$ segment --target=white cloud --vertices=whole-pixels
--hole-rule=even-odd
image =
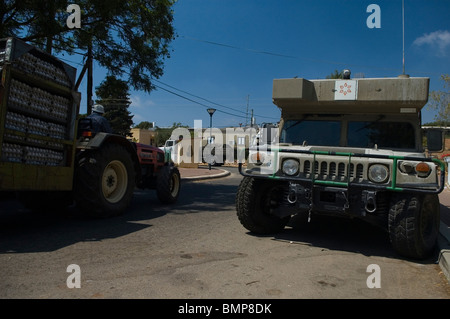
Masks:
[[[131,104],[129,110],[133,116],[133,121],[134,125],[136,125],[144,121],[150,121],[155,120],[151,117],[145,115],[150,112],[151,113],[156,104],[151,100],[147,98],[144,96],[136,95],[132,95],[131,97],[130,95]]]
[[[131,102],[131,106],[137,108],[141,108],[153,106],[155,105],[155,103],[149,99],[142,99],[141,96],[135,95],[130,97]]]
[[[450,32],[446,30],[437,31],[422,35],[422,36],[414,40],[413,44],[419,46],[425,45],[435,50],[437,50],[436,54],[442,56],[446,56],[450,48]]]
[[[139,114],[132,114],[133,116],[133,121],[134,125],[136,125],[144,121],[148,121],[148,119],[145,119],[145,117]]]

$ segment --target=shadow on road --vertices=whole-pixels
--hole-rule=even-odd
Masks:
[[[234,198],[236,191],[236,186],[202,183],[183,182],[182,189],[177,203],[170,205],[161,204],[153,190],[136,190],[130,207],[124,215],[112,218],[100,219],[90,218],[84,215],[73,206],[51,214],[34,213],[26,208],[12,196],[2,196],[0,203],[0,253],[12,253],[45,252],[53,251],[79,242],[96,241],[124,236],[153,226],[149,221],[167,214],[185,214],[230,209],[234,209]]]
[[[79,242],[96,241],[123,236],[151,226],[128,222],[125,216],[106,219],[96,219],[85,217],[73,208],[69,208],[56,214],[44,214],[34,213],[21,207],[21,205],[16,203],[9,203],[9,208],[15,207],[15,210],[9,210],[7,214],[2,213],[0,217],[0,253],[51,252]]]
[[[223,210],[231,210],[235,213],[235,198],[237,190],[237,185],[226,185],[218,183],[193,182],[185,181],[183,184],[183,196],[180,197],[177,203],[175,213],[179,214]]]
[[[139,198],[141,194],[136,194],[135,199],[138,204],[137,208],[134,200],[131,209],[122,216],[102,219],[91,218],[84,215],[73,206],[50,214],[36,213],[26,209],[17,201],[10,199],[6,201],[0,202],[0,253],[16,253],[53,251],[79,242],[94,241],[120,237],[153,226],[146,223],[135,222],[143,219],[148,220],[162,216],[171,209],[167,206],[162,206],[156,198],[149,198],[145,203]]]
[[[276,240],[286,241],[295,244],[299,244],[322,248],[324,250],[348,252],[361,254],[365,256],[375,256],[405,260],[409,260],[417,263],[426,264],[435,264],[438,258],[438,249],[429,257],[423,260],[411,260],[401,256],[394,251],[389,240],[388,233],[382,229],[359,219],[350,219],[327,216],[313,216],[310,223],[305,225],[296,222],[295,217],[291,220],[289,225],[281,232],[272,237]]]
[[[94,219],[83,216],[75,208],[71,207],[55,215],[48,215],[36,214],[26,209],[19,203],[13,199],[7,198],[0,202],[0,253],[16,253],[53,251],[79,242],[96,241],[124,236],[153,226],[151,220],[170,214],[192,214],[210,212],[222,212],[235,214],[235,197],[237,189],[236,183],[197,182],[183,181],[179,200],[173,205],[164,205],[159,202],[154,191],[150,190],[136,190],[132,203],[128,211],[122,216],[105,219]],[[276,240],[281,240],[304,245],[308,245],[334,251],[345,251],[357,253],[367,256],[378,256],[392,258],[404,259],[393,251],[387,233],[379,228],[358,219],[351,220],[333,217],[313,216],[311,223],[300,229],[294,219],[284,231],[274,236],[268,236]],[[438,251],[429,258],[422,261],[413,261],[427,264],[436,263],[438,256]]]

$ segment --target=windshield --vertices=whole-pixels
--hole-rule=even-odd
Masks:
[[[414,128],[410,123],[404,122],[349,122],[348,127],[348,146],[358,147],[367,148],[365,147],[373,148],[376,144],[378,147],[404,149],[415,149],[415,141]]]
[[[345,146],[367,148],[374,148],[376,144],[378,148],[411,149],[415,149],[415,137],[413,125],[407,122],[356,121],[312,120],[289,120],[284,123],[280,139],[280,143],[288,143],[296,145],[338,146]],[[347,136],[343,140],[346,145],[341,145],[341,134],[347,131]],[[342,125],[347,125],[347,130],[342,129]]]
[[[301,145],[305,142],[309,145],[339,146],[341,130],[341,121],[325,121],[303,120],[290,120],[285,122],[281,135],[280,142],[283,143],[290,143],[296,145]]]

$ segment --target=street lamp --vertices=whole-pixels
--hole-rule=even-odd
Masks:
[[[209,142],[211,145],[212,141],[212,117],[214,113],[217,110],[213,108],[208,108],[207,111],[209,113],[210,117],[210,137]],[[209,170],[211,170],[211,159],[208,164]]]

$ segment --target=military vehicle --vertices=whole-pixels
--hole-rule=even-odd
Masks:
[[[99,217],[117,216],[125,212],[131,201],[135,188],[156,188],[157,196],[162,203],[172,203],[177,200],[180,189],[180,175],[178,169],[169,161],[165,161],[164,152],[152,146],[129,142],[124,136],[94,131],[89,119],[82,118],[79,113],[81,95],[76,89],[76,69],[47,53],[16,38],[0,38],[0,192],[15,192],[26,207],[38,211],[62,211],[64,207],[75,203],[84,212],[92,216]]]
[[[309,80],[301,78],[277,79],[273,80],[273,103],[282,111],[279,127],[272,135],[277,134],[276,139],[260,139],[258,144],[250,149],[247,166],[239,165],[239,171],[244,176],[239,186],[236,198],[237,215],[242,225],[253,233],[268,234],[282,231],[293,216],[305,224],[316,216],[321,214],[363,219],[386,229],[393,247],[401,256],[413,258],[426,258],[434,249],[438,236],[440,220],[440,207],[438,195],[444,188],[445,166],[440,160],[425,156],[421,126],[421,110],[428,100],[429,78],[402,75],[394,78],[327,79]],[[428,152],[442,149],[442,131],[428,131]]]

